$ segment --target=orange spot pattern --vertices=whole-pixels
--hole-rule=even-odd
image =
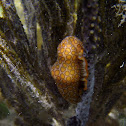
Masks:
[[[57,85],[59,91],[64,98],[65,99],[69,102],[73,103],[77,103],[79,101],[82,94],[82,92],[83,88],[80,85],[81,80],[83,83],[84,90],[87,90],[87,79],[88,75],[87,62],[85,58],[83,56],[83,52],[84,50],[82,42],[80,40],[73,36],[68,36],[70,37],[67,37],[59,44],[58,49],[58,56],[57,60],[52,67],[51,70],[52,77],[53,77]]]

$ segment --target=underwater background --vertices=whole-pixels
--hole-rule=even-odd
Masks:
[[[0,126],[99,126],[103,125],[106,126],[126,126],[126,48],[126,0],[61,0],[1,0],[0,3]],[[87,90],[83,90],[86,81],[81,80],[82,73],[78,73],[80,80],[76,81],[76,86],[72,84],[73,92],[77,92],[81,100],[80,100],[73,104],[67,99],[74,98],[74,93],[69,97],[65,94],[71,91],[68,86],[64,88],[68,90],[63,89],[69,82],[63,82],[59,76],[60,83],[56,82],[55,78],[51,75],[51,69],[58,59],[58,47],[62,40],[68,36],[72,36],[77,37],[78,40],[82,42],[83,54],[84,59],[86,59],[80,67],[78,65],[76,68],[83,71],[85,76],[85,64],[87,64],[88,73],[87,84]],[[75,55],[80,58],[80,54],[76,52]],[[78,88],[82,90],[78,93]],[[64,91],[62,95],[60,89]],[[63,70],[60,68],[56,68],[59,70]],[[72,70],[68,72],[72,74]],[[70,62],[64,61],[68,64]]]

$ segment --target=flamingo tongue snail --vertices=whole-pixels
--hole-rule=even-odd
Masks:
[[[58,49],[58,56],[57,60],[54,64],[51,69],[51,74],[55,81],[59,91],[65,100],[66,100],[71,103],[75,103],[79,102],[81,97],[82,93],[83,90],[87,90],[87,82],[88,72],[87,65],[88,67],[87,61],[83,55],[84,50],[82,42],[80,40],[73,36],[69,36],[62,40],[63,41],[59,44]],[[83,82],[83,83],[83,87],[82,84],[79,82]]]

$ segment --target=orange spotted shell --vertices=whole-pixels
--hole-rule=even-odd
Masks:
[[[65,99],[69,102],[73,103],[77,103],[79,101],[82,94],[82,91],[84,89],[80,87],[82,87],[80,82],[82,81],[85,86],[83,86],[85,91],[87,88],[87,78],[88,76],[87,63],[86,59],[83,56],[83,54],[84,50],[82,42],[80,40],[73,36],[68,36],[70,37],[67,37],[59,44],[58,49],[58,56],[57,60],[52,67],[51,70],[52,77],[53,77],[57,85],[59,91],[64,98]]]

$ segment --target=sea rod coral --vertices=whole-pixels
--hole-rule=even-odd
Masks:
[[[126,63],[126,46],[125,42],[126,38],[126,24],[124,21],[119,28],[118,25],[121,20],[119,16],[116,16],[117,10],[112,6],[119,5],[118,1],[112,0],[75,0],[74,2],[70,0],[55,1],[49,0],[20,0],[23,11],[25,22],[21,22],[16,6],[16,0],[1,0],[0,5],[3,11],[3,17],[0,18],[0,86],[0,90],[8,105],[12,107],[17,112],[18,116],[14,119],[16,125],[32,126],[30,125],[41,126],[59,125],[64,126],[89,126],[93,125],[102,118],[105,119],[113,106],[125,90]],[[74,105],[64,99],[60,93],[51,74],[51,68],[56,61],[57,57],[57,48],[61,41],[68,36],[74,36],[81,40],[84,51],[82,55],[87,59],[88,67],[87,90],[82,90],[82,94],[79,101]],[[37,48],[40,41],[41,40],[41,48]],[[38,35],[38,25],[40,30]],[[41,35],[41,39],[37,38]]]

